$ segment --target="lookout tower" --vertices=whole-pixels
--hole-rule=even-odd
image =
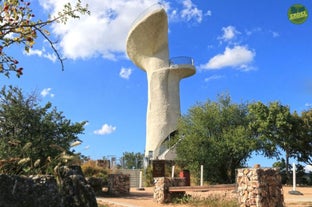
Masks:
[[[191,76],[196,72],[192,58],[186,57],[169,58],[168,39],[168,20],[166,12],[162,6],[158,4],[146,10],[134,23],[128,34],[126,50],[129,57],[136,65],[147,73],[148,87],[148,100],[146,124],[146,140],[145,157],[152,159],[173,159],[167,155],[170,150],[166,148],[164,144],[177,129],[177,123],[180,116],[180,94],[179,83],[181,79]]]

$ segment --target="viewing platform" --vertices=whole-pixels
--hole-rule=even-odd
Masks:
[[[194,65],[194,61],[193,58],[185,56],[177,56],[179,57],[174,57],[169,60],[169,68],[175,71],[179,74],[180,77],[185,78],[183,77],[188,77],[193,75],[196,73],[196,69]]]

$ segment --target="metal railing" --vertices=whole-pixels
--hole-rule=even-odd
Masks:
[[[193,58],[185,56],[180,56],[178,57],[174,57],[169,60],[169,66],[171,67],[175,67],[179,65],[194,65],[194,61]]]

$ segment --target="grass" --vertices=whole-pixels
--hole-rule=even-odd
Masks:
[[[100,204],[98,204],[98,207],[110,207],[108,205]]]
[[[236,201],[222,200],[205,199],[205,200],[196,201],[191,203],[190,202],[190,206],[199,207],[239,207],[239,205]]]
[[[219,197],[211,197],[202,199],[198,198],[194,198],[189,195],[185,195],[185,196],[179,198],[179,197],[173,199],[173,203],[178,204],[188,204],[189,206],[196,207],[239,207],[239,205],[237,201],[235,200],[231,200],[223,199]]]

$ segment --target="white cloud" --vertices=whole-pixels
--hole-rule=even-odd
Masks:
[[[195,19],[199,24],[202,20],[202,13],[203,13],[201,9],[200,11],[194,3],[190,0],[185,0],[182,2],[183,6],[183,10],[181,12],[181,17],[186,20],[189,21],[192,19]]]
[[[306,172],[312,172],[312,165],[306,165],[304,168]]]
[[[96,130],[95,129],[94,134],[101,135],[105,135],[113,133],[117,128],[114,126],[106,124],[102,125],[101,129]]]
[[[213,80],[216,80],[224,78],[224,76],[218,75],[212,75],[212,76],[205,78],[205,82],[209,82]]]
[[[236,30],[237,29],[233,26],[226,26],[228,27],[223,27],[222,29],[223,33],[222,36],[221,36],[217,38],[223,41],[229,41],[235,38],[236,36],[236,35],[240,34],[240,32]]]
[[[262,35],[266,35],[268,34],[272,36],[274,38],[276,38],[280,36],[279,32],[278,32],[271,30],[266,30],[260,27],[257,27],[252,29],[246,30],[245,31],[246,35],[250,36],[254,34],[261,33]]]
[[[280,36],[281,35],[277,32],[271,31],[273,37],[275,38]]]
[[[91,15],[83,15],[80,19],[76,20],[71,19],[65,24],[53,24],[52,29],[53,33],[57,35],[60,40],[59,45],[63,51],[65,57],[74,59],[79,58],[90,58],[96,56],[101,56],[108,59],[115,59],[120,55],[124,56],[125,46],[125,42],[127,35],[132,23],[138,16],[144,10],[157,2],[157,0],[131,0],[127,1],[121,0],[82,0],[82,4],[88,4]],[[53,15],[57,13],[57,11],[61,10],[64,3],[69,1],[73,4],[73,0],[64,1],[62,0],[40,0],[41,5]]]
[[[82,0],[82,4],[87,3],[90,11],[92,15],[83,15],[77,20],[70,19],[66,24],[52,24],[52,34],[56,35],[56,39],[59,40],[58,48],[66,58],[76,59],[79,58],[85,59],[97,56],[101,56],[104,58],[114,60],[125,57],[125,52],[126,38],[130,28],[135,19],[144,11],[153,5],[159,2],[158,0]],[[167,10],[170,18],[172,16],[177,17],[176,21],[189,21],[193,20],[201,23],[203,14],[202,10],[198,9],[196,5],[190,0],[183,0],[179,6],[179,8],[170,8],[170,4],[169,1],[161,0],[161,2]],[[53,16],[62,9],[65,2],[71,2],[74,6],[74,0],[39,0],[41,6],[49,13]]]
[[[312,104],[310,103],[305,103],[305,107],[307,107],[311,108],[312,106]]]
[[[255,52],[250,50],[245,46],[235,46],[234,48],[226,47],[224,52],[215,56],[209,60],[206,64],[200,66],[200,68],[205,69],[220,69],[226,67],[235,67],[246,71],[250,69],[251,69],[250,63],[252,62],[255,56]]]
[[[125,79],[129,79],[131,74],[132,74],[132,69],[130,68],[121,68],[121,69],[119,74],[121,78]]]
[[[257,27],[250,30],[246,30],[245,32],[247,33],[245,34],[249,36],[252,35],[255,33],[258,33],[263,31],[263,29],[259,27]]]
[[[45,97],[49,95],[52,99],[55,95],[56,94],[51,93],[52,88],[51,90],[51,88],[46,88],[42,90],[40,94],[41,94],[41,96]]]
[[[180,10],[176,8],[171,8],[169,3],[166,4],[167,7],[166,8],[168,12],[169,20],[170,21],[175,22],[184,21],[188,22],[192,21],[196,21],[197,23],[201,23],[202,21],[203,15],[203,11],[199,9],[198,8],[191,0],[184,0],[180,3],[182,3],[182,9]],[[205,15],[208,16],[212,13],[208,11],[207,12]]]
[[[210,10],[208,10],[205,15],[206,16],[212,16],[212,11]]]
[[[37,56],[46,58],[52,61],[52,62],[56,62],[57,58],[55,54],[53,53],[49,53],[45,51],[45,48],[40,49],[42,50],[36,49],[29,49],[29,52],[23,51],[23,54],[30,56],[35,55]]]

